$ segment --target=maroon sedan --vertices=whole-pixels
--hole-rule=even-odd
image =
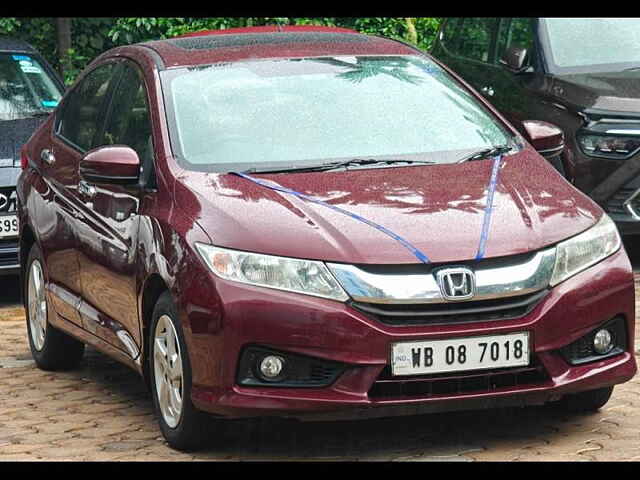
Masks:
[[[56,112],[33,136],[22,152],[23,170],[18,187],[22,271],[30,346],[38,367],[55,370],[77,366],[87,343],[138,371],[150,385],[162,432],[174,448],[194,448],[215,432],[209,413],[230,418],[272,415],[309,419],[357,418],[557,402],[572,410],[596,410],[607,402],[614,386],[634,376],[634,288],[631,267],[614,224],[598,205],[570,185],[535,151],[561,147],[562,135],[549,124],[528,122],[531,145],[481,97],[442,64],[404,43],[340,29],[270,28],[215,32],[117,48],[96,58],[65,96]]]

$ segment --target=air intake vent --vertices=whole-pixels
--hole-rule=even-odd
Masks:
[[[528,385],[539,385],[550,379],[544,368],[534,357],[531,365],[526,367],[488,370],[471,372],[447,373],[438,375],[393,377],[389,365],[384,369],[369,391],[369,397],[373,399],[389,399],[419,397],[428,398],[443,396],[462,395],[472,393],[489,393],[499,389],[509,388]]]
[[[394,326],[432,325],[451,324],[503,320],[522,317],[532,311],[535,307],[547,294],[549,290],[543,290],[532,294],[488,300],[443,303],[435,304],[377,304],[358,302],[353,301],[349,304],[356,309],[383,323]]]

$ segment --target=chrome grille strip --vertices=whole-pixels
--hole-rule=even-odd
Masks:
[[[633,207],[632,201],[636,198],[639,194],[640,196],[640,189],[637,189],[623,202],[623,206],[631,215],[634,219],[639,220],[640,220],[640,216]]]
[[[434,273],[443,266],[425,267],[425,273],[401,274],[385,274],[368,272],[354,265],[326,263],[341,285],[355,301],[369,303],[400,304],[449,303],[442,295]],[[539,251],[519,263],[506,264],[502,258],[499,266],[492,265],[492,260],[484,261],[479,267],[475,268],[476,294],[467,301],[486,300],[527,294],[542,290],[548,287],[555,263],[555,247]]]

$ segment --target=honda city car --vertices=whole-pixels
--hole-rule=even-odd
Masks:
[[[134,369],[148,382],[162,433],[173,448],[193,449],[219,434],[212,423],[227,418],[275,416],[315,421],[410,415],[444,411],[554,403],[574,411],[596,410],[608,401],[614,386],[634,376],[634,285],[631,267],[614,223],[595,202],[573,187],[536,151],[562,147],[563,137],[557,128],[539,121],[526,122],[529,142],[468,85],[437,60],[402,42],[335,28],[307,27],[267,27],[209,32],[115,48],[94,59],[61,101],[60,106],[24,147],[18,189],[21,264],[29,343],[37,366],[51,371],[78,366],[87,343]]]
[[[15,187],[20,171],[20,149],[36,129],[49,115],[57,105],[64,91],[63,84],[57,74],[33,47],[22,41],[1,37],[0,42],[0,275],[19,275],[18,231],[17,201]]]

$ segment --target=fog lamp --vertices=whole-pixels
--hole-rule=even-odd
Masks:
[[[605,354],[612,350],[613,346],[612,337],[611,333],[605,329],[601,329],[595,334],[593,342],[594,350],[599,354]]]
[[[273,355],[266,355],[261,361],[259,367],[260,372],[265,379],[274,379],[278,377],[282,371],[284,364],[284,359],[281,357]]]

